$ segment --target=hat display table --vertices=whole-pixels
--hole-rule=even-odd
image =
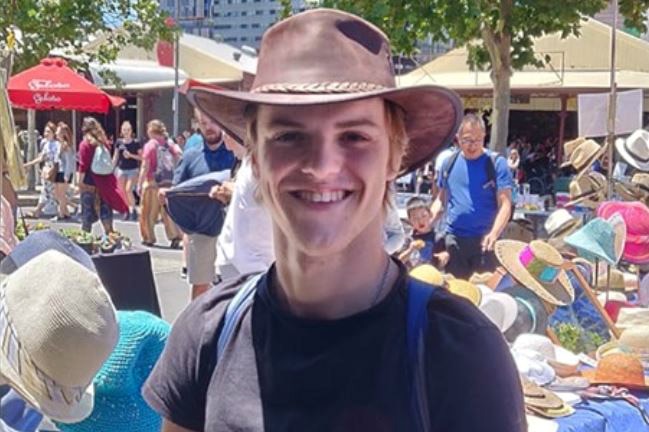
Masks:
[[[640,411],[627,402],[619,400],[605,400],[596,402],[592,401],[579,403],[575,407],[575,413],[569,416],[554,420],[559,424],[558,432],[615,432],[648,431],[649,425],[643,421]],[[638,397],[645,411],[649,412],[649,393],[637,392],[633,394]]]
[[[92,255],[92,258],[100,278],[110,295],[117,310],[144,310],[161,317],[160,308],[151,263],[151,259],[149,251],[145,249],[132,249],[130,250],[117,250],[113,253]]]

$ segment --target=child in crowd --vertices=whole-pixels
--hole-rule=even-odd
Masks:
[[[448,261],[449,255],[444,249],[443,242],[436,242],[433,226],[432,215],[429,204],[423,199],[419,197],[413,197],[406,204],[408,219],[413,229],[412,240],[408,246],[400,255],[400,259],[407,264],[413,267],[422,263],[430,263],[439,268],[443,268]],[[418,250],[418,254],[413,253]]]

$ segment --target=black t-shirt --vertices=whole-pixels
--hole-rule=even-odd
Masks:
[[[124,149],[128,150],[131,154],[137,155],[139,151],[142,147],[138,140],[134,139],[129,143],[125,143],[121,138],[117,140],[115,147],[115,151],[118,151],[118,160],[117,165],[120,170],[126,170],[137,169],[139,165],[139,161],[135,159],[130,158],[128,159],[124,157],[123,152]]]
[[[188,306],[176,321],[165,349],[143,389],[143,395],[151,406],[165,418],[185,428],[198,431],[415,431],[410,404],[410,383],[407,372],[406,326],[407,284],[405,269],[401,265],[401,275],[389,295],[374,307],[343,319],[328,321],[298,318],[281,309],[269,293],[267,276],[260,280],[252,307],[244,317],[230,347],[226,349],[215,368],[216,346],[224,309],[234,291],[209,292]],[[519,377],[505,341],[497,329],[469,302],[443,290],[429,301],[426,340],[426,374],[432,431],[468,431],[520,432],[527,431]]]

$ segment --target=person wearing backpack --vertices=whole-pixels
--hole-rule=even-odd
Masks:
[[[146,246],[152,246],[156,243],[155,230],[155,225],[161,216],[166,235],[172,249],[178,249],[181,243],[182,235],[167,213],[159,196],[159,189],[171,187],[173,181],[174,171],[182,153],[180,147],[168,138],[166,128],[162,121],[155,119],[147,123],[147,133],[150,140],[144,145],[137,189],[141,198],[141,209],[139,221],[142,244]]]
[[[511,194],[513,183],[511,172],[504,157],[485,149],[484,142],[486,132],[484,121],[477,115],[471,113],[464,116],[457,134],[458,149],[443,162],[438,181],[439,192],[431,208],[435,222],[445,213],[446,223],[445,246],[450,256],[446,271],[461,279],[467,279],[475,272],[493,271],[498,265],[493,251],[495,243],[511,218],[512,206]]]
[[[80,192],[82,229],[91,233],[92,225],[100,219],[106,235],[113,231],[113,210],[124,214],[128,209],[128,204],[113,172],[113,166],[109,148],[108,140],[102,127],[94,117],[85,117],[82,126],[83,139],[79,145],[78,155],[77,182]]]
[[[163,432],[208,431],[260,431],[522,432],[527,430],[520,378],[502,333],[472,303],[443,289],[409,277],[406,268],[384,250],[384,223],[389,201],[389,183],[424,164],[454,136],[462,114],[460,97],[446,88],[431,85],[396,88],[388,38],[376,26],[354,15],[333,9],[312,9],[273,24],[262,37],[257,73],[249,93],[191,83],[186,93],[190,102],[211,116],[228,134],[247,147],[259,198],[271,217],[275,262],[266,272],[243,276],[229,288],[210,289],[187,306],[175,321],[165,349],[142,390],[146,402],[163,417]]]

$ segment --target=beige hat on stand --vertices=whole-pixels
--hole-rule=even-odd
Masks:
[[[577,205],[595,209],[606,197],[607,180],[604,175],[595,171],[591,171],[581,177],[576,177],[570,182],[569,189],[571,202],[566,203],[566,207]]]
[[[57,251],[50,250],[30,260],[0,283],[0,379],[5,381],[27,401],[47,417],[66,423],[76,423],[90,415],[93,409],[93,379],[116,345],[119,333],[114,306],[97,275],[67,256]]]
[[[587,140],[585,137],[577,137],[576,139],[569,141],[565,142],[564,145],[564,156],[566,160],[570,159],[571,156],[577,147],[578,147],[582,144]]]
[[[621,329],[625,329],[634,327],[639,326],[649,326],[649,308],[637,307],[623,307],[619,309],[618,317],[616,322],[616,326]]]
[[[616,141],[616,147],[617,151],[624,160],[632,166],[637,169],[645,172],[649,171],[649,131],[638,129],[631,134],[626,140],[620,140]]]
[[[577,173],[577,177],[581,177],[588,169],[604,152],[606,146],[601,146],[595,141],[588,139],[576,146],[576,148],[570,154],[568,161],[564,162],[560,167],[573,166]]]

